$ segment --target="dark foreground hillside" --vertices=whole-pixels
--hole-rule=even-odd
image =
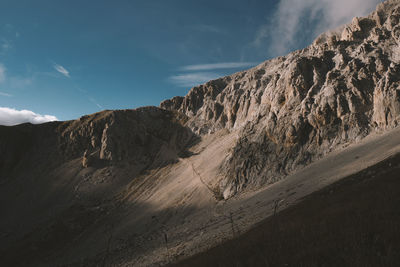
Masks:
[[[197,255],[173,266],[308,266],[400,266],[400,154],[375,166],[369,168],[307,197],[300,203],[283,211],[261,223],[250,231],[232,240],[218,246],[204,253]]]

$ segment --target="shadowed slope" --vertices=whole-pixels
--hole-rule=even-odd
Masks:
[[[400,251],[396,248],[400,247],[400,153],[398,155],[334,184],[305,198],[301,203],[291,207],[260,223],[249,231],[204,253],[199,254],[172,266],[302,266],[358,266],[362,267],[371,266],[397,266],[400,261]]]

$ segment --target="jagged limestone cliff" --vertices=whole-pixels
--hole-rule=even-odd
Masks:
[[[398,1],[389,1],[379,5],[376,11],[366,18],[356,18],[349,24],[335,31],[323,34],[317,38],[311,46],[288,55],[267,61],[252,69],[219,79],[194,88],[184,97],[176,97],[160,104],[162,108],[181,112],[189,117],[188,126],[195,132],[201,135],[208,134],[224,128],[238,132],[239,137],[234,147],[221,168],[221,174],[226,177],[221,181],[220,186],[225,198],[229,197],[249,186],[272,183],[297,169],[328,153],[342,144],[354,142],[363,138],[373,131],[395,127],[399,124],[400,106],[400,7]]]

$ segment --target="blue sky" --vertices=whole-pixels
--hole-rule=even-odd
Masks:
[[[48,114],[62,120],[73,119],[105,109],[122,109],[150,105],[158,105],[162,100],[178,95],[185,95],[192,86],[251,67],[265,60],[306,46],[321,32],[344,23],[356,15],[362,15],[374,9],[379,0],[338,0],[334,2],[326,0],[249,0],[245,1],[229,0],[120,0],[116,1],[34,0],[1,0],[0,8],[0,125],[2,116],[10,118],[16,112],[23,110],[39,114]]]

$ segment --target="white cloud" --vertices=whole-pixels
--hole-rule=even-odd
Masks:
[[[202,84],[209,81],[217,78],[221,76],[220,74],[209,72],[195,72],[197,73],[178,74],[180,75],[171,76],[169,79],[170,81],[178,86],[183,87],[191,87]]]
[[[374,10],[377,4],[381,2],[380,0],[280,0],[278,7],[275,13],[271,18],[270,24],[260,28],[253,42],[254,45],[259,46],[263,45],[267,37],[271,40],[270,47],[270,52],[275,56],[284,54],[295,48],[300,48],[295,45],[299,39],[304,38],[304,34],[311,34],[310,38],[314,38],[325,31],[336,28],[351,21],[354,16],[363,16]]]
[[[0,125],[4,125],[8,126],[15,125],[28,122],[34,124],[38,124],[52,121],[56,121],[58,120],[55,116],[49,115],[40,115],[28,110],[18,110],[10,108],[4,107],[0,107]]]
[[[229,69],[238,68],[251,67],[257,65],[257,63],[251,62],[227,62],[223,63],[207,64],[191,65],[185,66],[181,68],[181,70],[186,71],[202,71],[206,70],[223,69]]]
[[[3,92],[0,91],[0,96],[12,97],[12,95],[7,93]]]
[[[68,78],[70,78],[70,74],[69,71],[62,66],[57,64],[54,64],[53,66],[55,70],[62,74],[63,75]]]
[[[6,78],[6,69],[4,65],[0,63],[0,83],[4,82]]]

